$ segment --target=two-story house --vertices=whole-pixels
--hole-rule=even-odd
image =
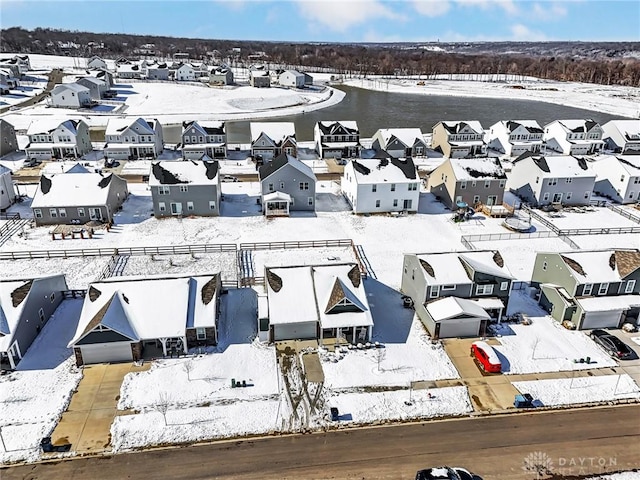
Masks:
[[[105,81],[96,77],[90,76],[79,78],[76,82],[77,84],[89,89],[90,95],[91,100],[95,101],[99,101],[103,97],[104,93],[109,90]]]
[[[51,105],[55,107],[75,108],[88,107],[92,105],[91,92],[87,87],[74,83],[69,83],[65,84],[58,84],[50,91]]]
[[[616,153],[620,153],[624,155],[636,155],[640,154],[640,120],[636,119],[634,120],[612,120],[606,123],[602,126],[604,143],[607,149],[612,150]]]
[[[61,122],[57,119],[42,118],[34,121],[28,126],[27,133],[29,142],[25,149],[27,158],[39,160],[61,159],[67,157],[80,157],[92,151],[88,125],[82,120],[66,120]]]
[[[268,71],[262,70],[251,70],[249,76],[249,81],[251,86],[257,88],[269,88],[271,85],[271,79]]]
[[[17,150],[18,146],[17,137],[13,125],[5,120],[0,118],[0,157],[1,157]]]
[[[427,184],[427,189],[442,201],[446,206],[452,210],[456,209],[458,203],[465,203],[469,206],[477,206],[481,204],[489,206],[502,205],[507,177],[498,159],[492,158],[481,158],[467,159],[449,158],[434,170],[429,176]]]
[[[396,128],[392,129],[380,129],[372,136],[372,148],[377,151],[385,151],[390,155],[397,158],[408,157],[422,157],[426,155],[427,147],[422,131],[418,128]]]
[[[250,122],[251,142],[251,154],[255,159],[262,158],[262,161],[266,163],[282,153],[285,153],[293,157],[297,157],[297,145],[295,127],[294,122]]]
[[[615,201],[623,204],[640,202],[640,155],[602,155],[590,165],[597,176],[594,188],[594,192],[600,195],[610,198]]]
[[[640,249],[616,249],[597,251],[574,251],[566,253],[544,252],[537,253],[532,276],[532,285],[540,289],[539,303],[559,322],[570,321],[579,329],[608,328],[618,328],[624,323],[638,324],[638,317],[640,310]]]
[[[296,158],[286,153],[281,153],[277,158],[259,168],[259,178],[261,186],[261,201],[264,214],[268,216],[287,216],[292,211],[298,211],[315,212],[316,177],[311,168]]]
[[[151,190],[154,214],[156,218],[185,215],[216,216],[220,214],[220,203],[221,199],[219,165],[217,161],[190,161],[161,161],[152,163],[149,185]]]
[[[209,76],[209,83],[212,85],[232,85],[234,82],[234,78],[233,71],[229,68],[225,66],[216,66],[211,69]]]
[[[544,126],[543,140],[545,145],[545,152],[549,153],[553,152],[563,155],[592,155],[598,153],[602,148],[604,144],[603,139],[603,131],[598,123],[590,119],[575,119],[571,120],[556,120]]]
[[[94,69],[108,69],[108,66],[105,60],[100,57],[96,55],[93,56],[87,60],[87,68]]]
[[[304,88],[305,84],[305,79],[304,74],[295,70],[286,70],[279,74],[278,79],[280,85],[285,87],[296,88]]]
[[[567,205],[588,205],[595,185],[596,175],[588,162],[584,159],[571,156],[543,156],[526,153],[515,159],[507,181],[507,189],[519,196],[522,200],[535,206],[543,206],[553,203]]]
[[[183,63],[178,65],[175,71],[175,80],[180,81],[195,81],[197,77],[196,76],[195,70],[191,64]]]
[[[440,121],[432,128],[432,148],[441,151],[445,157],[456,158],[466,158],[486,155],[486,145],[484,142],[484,131],[479,121]]]
[[[517,157],[527,152],[538,153],[541,151],[543,143],[543,130],[536,120],[510,120],[508,121],[500,121],[491,126],[486,135],[487,148],[495,151],[509,157]]]
[[[165,80],[165,81],[169,79],[169,69],[167,63],[163,62],[148,61],[146,60],[141,63],[142,72],[145,77],[150,80]]]
[[[432,337],[436,338],[455,337],[470,337],[483,335],[487,324],[492,318],[500,320],[508,305],[513,277],[506,266],[502,257],[497,250],[484,251],[454,252],[404,255],[401,291],[413,300],[416,312]]]
[[[226,139],[225,126],[224,122],[218,121],[193,121],[189,122],[183,122],[182,141],[182,155],[184,159],[195,160],[202,159],[205,155],[210,158],[215,159],[221,159],[225,158],[227,153],[226,146]]]
[[[164,144],[162,127],[160,123],[157,119],[147,119],[139,118],[135,119],[127,118],[110,118],[107,124],[105,134],[106,144],[104,150],[105,157],[109,159],[118,160],[131,160],[141,158],[155,158],[162,153]]]
[[[335,159],[359,157],[361,148],[360,139],[360,134],[357,122],[353,121],[320,121],[315,124],[314,131],[314,139],[316,151],[321,158],[335,158]]]
[[[358,214],[367,213],[399,212],[401,211],[416,212],[418,208],[420,189],[420,181],[415,164],[410,157],[399,159],[390,156],[380,151],[373,159],[354,159],[345,164],[341,185],[342,193],[349,202],[354,212]]]

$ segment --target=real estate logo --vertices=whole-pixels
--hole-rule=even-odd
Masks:
[[[554,467],[552,459],[546,453],[541,451],[531,452],[524,458],[522,468],[524,471],[533,473],[537,475],[551,473]]]

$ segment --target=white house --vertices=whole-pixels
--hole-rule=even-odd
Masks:
[[[314,130],[314,136],[315,148],[321,158],[335,158],[337,159],[358,157],[361,149],[359,128],[356,121],[321,121],[316,123]]]
[[[354,263],[311,266],[274,267],[265,269],[265,278],[268,307],[268,321],[263,326],[269,330],[269,341],[300,339],[319,339],[321,343],[325,338],[333,344],[337,338],[343,338],[352,343],[365,343],[371,339],[373,320],[359,267]]]
[[[279,82],[281,86],[296,88],[303,88],[305,85],[305,75],[295,70],[286,70],[279,75]]]
[[[89,89],[91,99],[95,101],[99,101],[101,99],[105,92],[109,90],[105,81],[96,77],[92,76],[88,76],[80,78],[76,81],[77,84]]]
[[[263,158],[264,162],[270,161],[281,153],[285,153],[293,157],[297,157],[297,147],[295,125],[293,122],[250,122],[251,142],[251,154],[255,157],[259,155]]]
[[[536,153],[540,153],[543,143],[543,130],[536,120],[510,120],[508,121],[500,121],[491,126],[486,136],[487,147],[509,157],[516,157],[526,152]]]
[[[590,155],[598,153],[602,148],[604,144],[603,140],[603,131],[598,123],[590,119],[575,119],[571,120],[556,120],[544,126],[544,130],[543,139],[546,153],[554,152],[563,155]]]
[[[117,160],[122,160],[142,158],[155,158],[162,153],[164,144],[162,127],[157,119],[148,119],[138,118],[134,120],[127,118],[110,118],[106,126],[105,138],[107,143],[104,149],[104,153],[106,158]]]
[[[345,165],[341,185],[342,192],[351,205],[354,213],[374,213],[406,211],[411,212],[416,212],[418,208],[420,179],[415,165],[411,158],[399,159],[378,154],[377,158],[351,160]]]
[[[0,211],[3,211],[10,207],[15,201],[16,195],[13,183],[11,170],[4,166],[0,164]]]
[[[372,148],[377,151],[382,150],[387,152],[392,156],[397,158],[404,157],[422,157],[426,155],[427,146],[421,129],[417,128],[395,128],[393,129],[379,129],[372,138]]]
[[[98,56],[92,56],[87,62],[87,68],[96,69],[108,69],[108,66],[105,60]]]
[[[604,143],[605,142],[606,148],[625,155],[640,154],[640,120],[611,120],[602,126]]]
[[[597,176],[594,189],[595,193],[608,197],[619,203],[623,204],[640,202],[640,155],[606,155],[598,158],[591,166]]]
[[[597,174],[584,159],[571,156],[543,156],[526,153],[516,159],[507,180],[507,188],[527,202],[539,206],[555,203],[560,203],[564,205],[589,205]]]
[[[197,77],[194,69],[192,65],[187,63],[181,63],[175,71],[175,80],[180,81],[195,81]]]
[[[128,63],[121,63],[116,65],[116,74],[118,78],[125,79],[140,79],[142,75],[142,71],[140,65],[136,64]]]
[[[27,134],[29,142],[25,149],[27,158],[41,160],[59,159],[67,157],[80,157],[92,151],[88,125],[82,120],[66,120],[62,121],[44,117],[32,122],[27,129]]]
[[[83,86],[76,83],[69,83],[67,84],[58,84],[50,92],[52,106],[56,107],[77,108],[90,106],[92,102],[90,90]]]

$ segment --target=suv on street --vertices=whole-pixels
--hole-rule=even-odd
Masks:
[[[630,347],[615,336],[602,329],[596,329],[590,332],[590,337],[597,343],[610,355],[619,359],[628,359],[633,357],[633,352]]]

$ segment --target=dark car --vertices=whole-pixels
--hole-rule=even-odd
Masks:
[[[416,480],[482,480],[482,478],[474,474],[463,468],[443,466],[441,467],[435,467],[421,470],[416,473]]]
[[[615,336],[602,329],[595,329],[590,333],[590,337],[612,356],[613,356],[619,359],[627,359],[633,357],[633,352],[630,347]]]

